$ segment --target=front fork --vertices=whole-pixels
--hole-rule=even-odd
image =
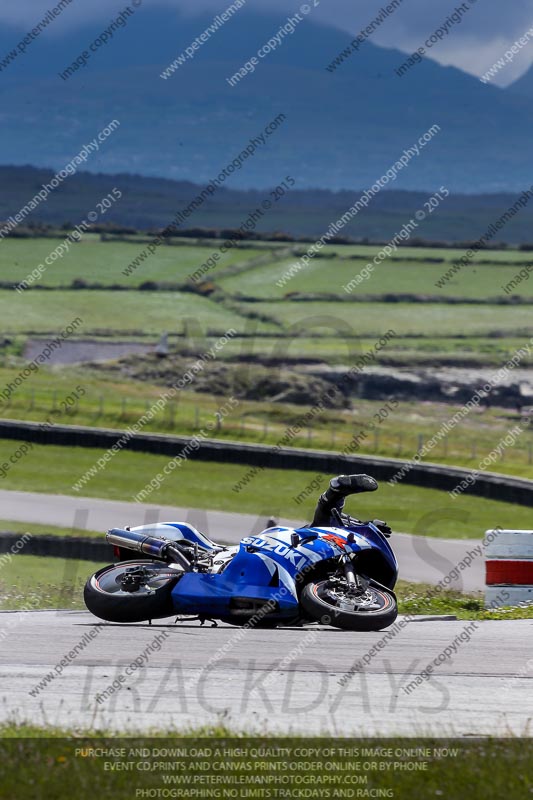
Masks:
[[[349,586],[356,591],[362,591],[364,587],[359,577],[354,570],[354,562],[357,557],[355,554],[344,554],[341,559],[344,575]]]

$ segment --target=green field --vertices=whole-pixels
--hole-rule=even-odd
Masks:
[[[169,282],[182,282],[220,248],[222,241],[175,239],[160,248],[130,276],[123,276],[122,271],[145,247],[150,237],[127,237],[129,241],[102,241],[98,234],[86,234],[80,243],[73,243],[65,254],[47,266],[44,261],[64,239],[59,236],[53,237],[24,239],[8,238],[2,242],[1,259],[1,280],[18,283],[40,264],[48,267],[38,282],[49,287],[69,285],[74,279],[135,287],[147,280]],[[465,254],[463,250],[428,248],[402,248],[394,254],[393,260],[384,262],[376,271],[380,275],[369,278],[368,286],[377,280],[384,282],[381,291],[401,291],[398,286],[398,274],[407,282],[422,278],[429,287],[455,261]],[[343,282],[359,271],[379,253],[381,245],[328,245],[322,251],[328,258],[315,259],[290,282],[290,291],[332,291],[329,279],[331,268],[335,268]],[[214,269],[207,273],[207,277],[217,279],[217,274],[235,264],[239,264],[285,249],[295,250],[295,257],[266,267],[255,267],[247,275],[245,290],[258,296],[276,296],[264,290],[285,272],[311,244],[245,242],[222,253]],[[472,260],[472,265],[460,273],[459,285],[463,296],[485,296],[485,286],[479,287],[480,295],[475,293],[473,284],[479,283],[480,274],[489,275],[497,294],[504,277],[510,278],[522,264],[531,263],[528,253],[510,250],[480,252]],[[225,278],[222,282],[227,288],[242,289],[237,278]],[[413,291],[424,292],[419,284],[413,284]],[[278,295],[277,287],[272,289]]]
[[[58,238],[26,239],[8,239],[2,243],[1,259],[1,281],[20,283],[41,263],[47,269],[32,286],[69,287],[73,280],[135,288],[147,281],[182,284],[216,252],[219,257],[215,268],[206,272],[206,280],[216,280],[227,292],[267,299],[283,298],[286,293],[337,293],[345,299],[368,294],[407,293],[483,299],[501,295],[503,286],[513,279],[522,264],[528,263],[527,254],[519,251],[505,250],[478,253],[471,264],[441,290],[434,285],[450,265],[465,253],[459,250],[403,248],[390,260],[380,265],[370,277],[349,295],[343,294],[343,287],[371,261],[380,250],[380,246],[327,246],[324,251],[329,257],[315,259],[281,288],[275,284],[299,257],[279,261],[272,256],[271,262],[247,269],[245,282],[239,275],[223,277],[228,268],[237,264],[242,266],[261,257],[265,262],[283,246],[302,254],[309,245],[243,244],[220,254],[220,241],[199,244],[185,240],[173,240],[171,245],[161,247],[129,276],[124,276],[122,271],[147,245],[140,236],[137,241],[103,242],[97,234],[87,234],[80,243],[72,244],[64,256],[46,266],[45,260],[64,239]],[[524,297],[532,297],[533,282],[523,281],[512,293]]]
[[[109,336],[126,334],[160,336],[163,331],[183,333],[187,325],[193,323],[199,325],[202,331],[222,334],[232,327],[242,331],[247,323],[245,318],[205,298],[189,293],[170,292],[108,291],[93,291],[61,290],[44,292],[35,290],[26,292],[21,295],[9,290],[0,290],[0,311],[2,322],[2,332],[8,335],[25,333],[50,335],[65,327],[78,315],[83,320],[76,332],[78,338],[92,334],[105,333]],[[275,330],[277,326],[259,322],[259,330]]]
[[[421,262],[432,259],[442,259],[450,264],[464,256],[467,249],[456,248],[426,247],[400,247],[392,257]],[[345,257],[358,256],[368,261],[375,257],[382,248],[383,244],[371,244],[367,245],[357,244],[339,245],[325,245],[322,252],[330,256],[334,254]],[[471,260],[475,264],[483,261],[496,262],[526,262],[531,263],[531,257],[529,253],[509,247],[504,249],[479,251]],[[297,246],[299,251],[304,252],[309,245],[302,244]]]
[[[298,258],[294,258],[248,270],[244,282],[240,276],[221,278],[220,283],[225,290],[233,294],[258,297],[265,300],[282,298],[293,293],[314,293],[337,294],[340,299],[348,300],[367,295],[399,294],[428,295],[479,300],[501,296],[503,287],[516,276],[521,266],[503,265],[497,262],[481,265],[474,263],[460,272],[441,289],[435,285],[453,262],[448,260],[443,263],[415,263],[409,260],[387,261],[376,267],[369,277],[358,285],[349,293],[344,292],[344,287],[367,266],[367,260],[341,258],[315,259],[297,273],[283,287],[276,284],[293,264],[298,264]],[[533,280],[521,282],[511,293],[526,298],[533,298]],[[510,254],[500,254],[508,259]],[[519,254],[523,262],[525,254]]]
[[[140,237],[130,237],[136,241],[104,241],[90,233],[63,258],[51,265],[35,285],[55,291],[0,291],[1,333],[11,337],[22,337],[28,334],[51,335],[77,315],[85,320],[77,336],[158,337],[165,329],[171,336],[184,336],[192,324],[203,334],[220,334],[232,326],[247,338],[232,342],[222,358],[250,353],[257,357],[315,358],[338,364],[371,347],[376,337],[391,327],[398,336],[379,357],[380,362],[402,365],[441,364],[498,364],[533,334],[532,314],[528,306],[491,305],[489,298],[507,299],[502,288],[528,261],[528,254],[517,250],[483,251],[441,290],[433,284],[464,251],[427,248],[401,248],[393,259],[382,263],[373,275],[348,296],[342,287],[380,251],[380,245],[329,245],[323,249],[328,258],[315,258],[282,288],[275,283],[310,244],[246,243],[223,254],[216,266],[205,274],[205,280],[220,291],[208,297],[168,290],[137,292],[138,285],[147,282],[180,285],[221,246],[217,241],[174,240],[175,246],[163,246],[128,277],[121,272],[145,246]],[[5,239],[0,250],[1,281],[16,282],[30,273],[61,240],[60,239]],[[438,302],[383,302],[400,294],[483,301],[484,305]],[[126,291],[88,290],[65,291],[75,279],[108,287],[123,287]],[[291,301],[282,298],[317,294],[338,295],[343,301]],[[513,292],[524,298],[532,297],[533,281],[522,281]],[[282,249],[293,249],[295,259],[277,258]],[[351,302],[368,295],[373,301]]]
[[[160,246],[153,255],[128,277],[121,273],[139,254],[147,245],[142,242],[102,242],[97,234],[89,234],[79,243],[71,244],[68,252],[49,266],[44,261],[64,240],[57,238],[29,239],[7,239],[3,241],[0,256],[0,281],[19,283],[40,264],[47,267],[41,278],[33,284],[51,287],[69,286],[74,279],[81,279],[89,283],[101,283],[108,286],[114,284],[134,288],[148,280],[172,283],[185,283],[189,274],[195,272],[217,249],[216,243],[206,246],[193,246],[182,240],[175,246]],[[253,259],[269,252],[264,248],[253,248],[249,246],[241,248],[235,247],[221,254],[216,268],[224,268],[232,264]]]
[[[304,472],[266,469],[258,473],[240,493],[233,490],[250,468],[237,465],[189,460],[166,479],[159,489],[150,494],[144,501],[156,505],[170,505],[255,514],[262,520],[270,515],[281,516],[303,523],[311,518],[318,495],[331,476],[323,476],[321,486],[310,493],[309,498],[299,505],[295,499],[316,476],[314,472]],[[532,520],[529,508],[463,495],[452,501],[445,492],[404,485],[391,486],[384,481],[378,493],[351,500],[346,509],[362,519],[385,518],[396,530],[446,538],[481,538],[486,530],[495,526],[527,528]],[[72,487],[95,463],[103,452],[92,449],[34,445],[33,449],[9,471],[2,481],[2,488],[78,496]],[[170,460],[163,456],[122,451],[80,490],[79,495],[131,501]],[[4,461],[14,449],[13,442],[0,441],[0,460]]]
[[[100,291],[33,291],[18,295],[8,290],[0,290],[0,311],[2,318],[2,332],[7,335],[27,334],[52,335],[79,316],[83,321],[77,331],[78,338],[89,335],[105,334],[109,336],[146,335],[157,337],[164,331],[182,334],[194,320],[203,332],[220,335],[232,327],[241,333],[250,326],[245,315],[253,313],[258,332],[284,332],[295,356],[294,336],[334,337],[336,347],[346,357],[351,351],[361,352],[358,339],[377,339],[387,330],[392,329],[400,336],[435,338],[441,336],[452,338],[460,331],[463,336],[484,337],[495,336],[528,339],[533,335],[533,310],[527,306],[503,306],[394,303],[276,302],[240,303],[240,310],[231,310],[209,299],[192,294],[176,292]],[[287,352],[287,348],[279,347],[280,352]]]
[[[368,302],[353,304],[334,302],[286,302],[253,302],[254,311],[264,314],[286,329],[297,324],[306,332],[317,330],[334,331],[340,336],[378,337],[390,328],[400,335],[431,337],[436,335],[453,337],[458,331],[467,336],[487,336],[493,334],[512,336],[522,335],[526,339],[533,335],[533,309],[527,306],[520,307],[459,304],[455,305],[432,303],[396,303]]]

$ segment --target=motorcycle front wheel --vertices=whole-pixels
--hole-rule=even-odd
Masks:
[[[328,579],[307,584],[302,591],[301,600],[302,606],[312,618],[339,628],[354,631],[378,631],[394,623],[398,613],[397,602],[394,594],[384,588],[370,584],[362,591],[355,593],[346,581]]]
[[[89,611],[103,620],[120,623],[132,623],[171,616],[174,610],[171,595],[172,590],[183,571],[182,567],[146,560],[135,560],[122,562],[104,567],[89,578],[84,588],[84,601]]]

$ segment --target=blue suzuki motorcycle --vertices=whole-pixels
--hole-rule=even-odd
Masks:
[[[238,546],[219,546],[188,523],[161,523],[108,531],[106,539],[114,548],[118,562],[97,571],[86,583],[84,597],[87,608],[99,618],[115,623],[134,623],[177,615],[252,627],[273,627],[319,621],[342,629],[361,631],[376,631],[391,625],[397,617],[397,601],[393,591],[398,575],[397,561],[389,544],[390,528],[381,521],[361,522],[342,512],[344,498],[324,505],[326,494],[321,496],[312,525],[295,529],[279,526],[269,527],[259,535],[244,537]],[[374,491],[378,484],[368,476],[340,476],[359,480],[358,487],[349,491]],[[316,524],[317,519],[331,524]]]

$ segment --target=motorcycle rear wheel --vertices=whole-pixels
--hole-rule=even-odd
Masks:
[[[136,623],[171,616],[174,611],[171,593],[174,586],[183,573],[183,569],[174,565],[170,566],[164,563],[146,560],[135,560],[122,562],[104,567],[89,578],[84,589],[84,600],[88,610],[96,616],[106,621],[120,623]],[[124,591],[124,580],[128,574],[133,581],[138,583],[138,588],[132,591]]]
[[[377,631],[389,626],[395,621],[398,613],[396,598],[392,592],[380,587],[370,584],[362,595],[356,599],[350,596],[328,579],[320,581],[307,583],[302,592],[301,599],[302,606],[312,618],[338,628],[355,631]]]

